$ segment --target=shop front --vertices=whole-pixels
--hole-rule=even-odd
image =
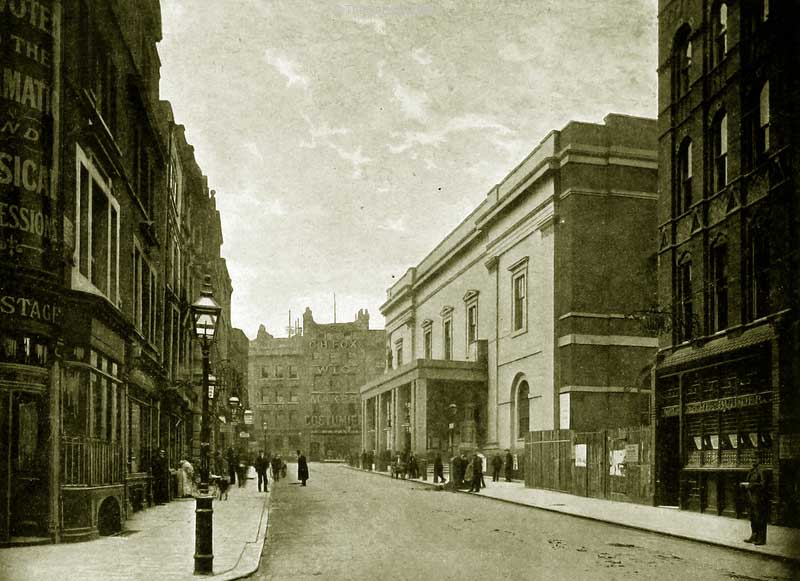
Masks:
[[[778,485],[779,469],[776,450],[779,431],[778,412],[779,388],[774,341],[766,328],[743,336],[739,340],[718,344],[717,349],[701,349],[698,353],[715,357],[691,357],[674,355],[664,361],[658,370],[656,395],[657,501],[663,505],[677,505],[682,509],[738,518],[746,516],[746,498],[741,485],[757,458],[770,478],[770,498],[774,509],[779,502],[780,492]]]

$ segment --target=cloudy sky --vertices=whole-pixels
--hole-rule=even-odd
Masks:
[[[296,318],[310,305],[318,322],[332,322],[335,291],[338,322],[352,320],[358,308],[369,308],[372,328],[384,327],[379,308],[392,281],[421,260],[547,133],[573,119],[598,122],[609,112],[656,116],[656,0],[443,0],[435,2],[392,1],[162,0],[164,38],[160,44],[162,98],[170,100],[217,198],[223,225],[224,251],[233,283],[233,323],[253,338],[261,322],[275,335],[285,336],[289,309]]]

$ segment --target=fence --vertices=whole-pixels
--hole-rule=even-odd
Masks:
[[[525,483],[528,487],[550,489],[588,497],[651,504],[653,499],[651,480],[652,441],[650,429],[647,425],[590,432],[577,432],[570,430],[557,430],[530,432],[526,438],[524,470]]]
[[[92,486],[119,483],[123,481],[123,462],[121,446],[116,443],[111,443],[93,439],[62,439],[62,485]]]

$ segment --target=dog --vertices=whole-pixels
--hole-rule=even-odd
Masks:
[[[212,481],[217,488],[218,496],[218,500],[223,500],[224,495],[224,500],[228,500],[228,492],[230,484],[228,478],[223,476],[212,476]]]

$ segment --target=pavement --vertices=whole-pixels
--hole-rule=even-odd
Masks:
[[[178,499],[134,513],[123,525],[125,529],[119,534],[81,543],[54,544],[0,549],[0,581],[20,581],[46,579],[81,580],[123,580],[138,581],[208,579],[228,581],[248,576],[258,569],[268,523],[268,510],[273,481],[269,493],[258,492],[256,480],[250,478],[244,487],[233,486],[229,489],[228,500],[213,500],[213,575],[194,576],[195,504],[194,498]],[[251,469],[251,478],[256,475]]]
[[[750,535],[750,524],[748,519],[737,519],[681,510],[670,507],[659,507],[584,497],[548,490],[526,488],[521,480],[492,482],[490,477],[485,476],[486,486],[480,493],[461,492],[498,500],[626,527],[714,545],[800,563],[800,529],[768,525],[766,545],[758,546],[742,541]],[[442,486],[429,480],[414,479],[414,481],[434,486]],[[379,475],[391,477],[390,472],[371,472]]]

